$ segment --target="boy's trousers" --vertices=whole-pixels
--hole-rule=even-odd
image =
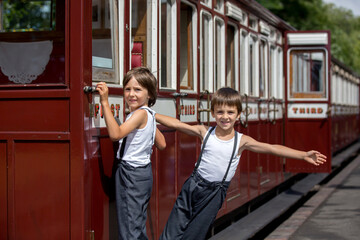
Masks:
[[[205,238],[209,228],[213,222],[226,196],[226,192],[230,182],[210,182],[201,177],[202,176],[196,172],[186,180],[172,210],[164,230],[159,240],[176,240],[180,239],[189,240],[193,239],[200,240]]]
[[[134,167],[128,164],[124,160],[119,162],[115,175],[115,186],[117,214],[119,234],[119,239],[122,240],[148,239],[146,233],[147,206],[151,195],[153,179],[151,163],[143,167]]]

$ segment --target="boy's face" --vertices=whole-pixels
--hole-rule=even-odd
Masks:
[[[227,105],[223,104],[225,105],[216,105],[214,106],[214,110],[211,115],[215,118],[217,124],[221,129],[225,130],[229,130],[233,128],[236,121],[240,116],[240,112],[239,114],[236,106],[231,106]]]

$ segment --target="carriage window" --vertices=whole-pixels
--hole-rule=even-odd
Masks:
[[[117,48],[116,39],[114,35],[114,29],[117,23],[112,19],[116,19],[114,15],[114,0],[106,0],[102,1],[98,0],[92,0],[92,63],[93,81],[104,81],[112,83],[119,83],[119,78],[115,76],[117,76],[117,63],[118,59],[116,56]]]
[[[22,1],[0,0],[0,85],[15,85],[29,86],[49,84],[61,85],[65,84],[65,0],[36,0]]]
[[[276,47],[275,46],[271,46],[270,49],[270,76],[269,83],[270,97],[278,97],[277,94],[277,88],[278,82],[277,78],[278,74],[278,63]]]
[[[247,61],[248,57],[249,44],[248,42],[249,36],[247,32],[242,30],[241,29],[240,49],[240,93],[243,94],[248,94],[248,76],[249,78],[248,70],[249,68],[248,69],[249,62]]]
[[[149,65],[147,57],[147,52],[150,51],[150,39],[148,35],[149,23],[150,25],[148,13],[151,9],[148,5],[148,0],[138,0],[132,1],[131,10],[131,24],[130,22],[131,28],[131,69],[140,66],[147,66]]]
[[[212,32],[213,25],[212,18],[210,14],[202,11],[201,16],[201,21],[200,44],[200,81],[201,91],[206,91],[204,90],[212,91],[212,86],[209,85],[212,83],[213,76],[212,61],[213,63],[212,56],[212,49],[213,51],[212,44],[213,36]]]
[[[283,78],[282,61],[282,49],[273,45],[270,49],[270,76],[269,85],[270,93],[270,97],[273,97],[281,99],[283,98],[283,86],[282,82]]]
[[[214,3],[214,9],[221,11],[223,11],[224,1],[225,0],[215,0]]]
[[[216,90],[222,87],[224,79],[225,73],[225,38],[224,40],[225,34],[225,28],[223,20],[216,18],[215,21],[215,28],[214,32],[215,36],[214,41],[214,72],[215,70],[214,77],[214,85],[215,89],[213,90]]]
[[[228,25],[227,30],[227,41],[226,48],[227,56],[226,77],[226,86],[236,89],[238,89],[238,84],[237,86],[238,78],[238,61],[239,57],[238,50],[238,31],[236,27],[231,25]]]
[[[290,80],[290,98],[326,98],[326,72],[325,51],[312,51],[292,50],[290,53]]]
[[[211,7],[211,1],[213,0],[201,0],[201,4],[202,3],[207,6]]]
[[[159,46],[161,46],[160,72],[160,80],[159,80],[161,88],[167,88],[174,89],[176,86],[176,5],[174,1],[161,0],[161,23],[160,42]]]
[[[277,87],[277,92],[275,96],[281,99],[285,98],[284,97],[284,91],[283,74],[284,76],[283,67],[283,53],[282,48],[278,47],[277,54],[277,60],[278,64],[277,69],[277,75],[276,80],[278,84],[276,84],[280,87]]]
[[[185,3],[181,3],[180,16],[180,88],[187,90],[195,90],[194,86],[195,74],[196,55],[195,53],[196,49],[195,45],[196,41],[196,29],[194,17],[196,13],[195,9]]]
[[[261,40],[260,43],[260,62],[259,66],[260,70],[259,77],[259,96],[262,97],[267,97],[267,85],[266,87],[267,79],[267,67],[268,69],[267,62],[267,44],[265,41]]]
[[[258,56],[258,49],[257,51],[258,46],[257,39],[255,36],[251,36],[249,40],[249,68],[248,91],[250,96],[257,96],[258,93],[256,88],[257,84],[258,76],[258,70],[257,72],[258,66],[258,60],[257,62]]]

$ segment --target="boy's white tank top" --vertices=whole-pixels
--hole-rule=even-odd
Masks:
[[[156,130],[155,111],[147,107],[142,107],[138,109],[144,109],[147,113],[147,123],[145,127],[141,129],[136,129],[129,133],[127,136],[124,152],[122,159],[132,166],[137,167],[145,166],[151,162],[152,147],[154,143]],[[119,140],[119,148],[117,152],[117,158],[120,159],[120,150],[123,139]],[[127,116],[126,120],[130,119],[134,112],[132,112]]]
[[[197,171],[202,177],[211,182],[222,181],[227,169],[232,154],[234,143],[235,138],[233,137],[232,139],[224,141],[216,137],[215,130],[210,133],[210,135],[204,149],[199,167]],[[227,176],[225,181],[231,181],[231,180],[235,174],[241,155],[238,155],[238,150],[240,145],[240,141],[243,134],[239,133],[235,131],[236,134],[238,134],[238,139],[235,153]],[[209,135],[209,129],[207,133]]]

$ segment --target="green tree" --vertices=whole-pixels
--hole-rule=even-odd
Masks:
[[[8,31],[14,31],[37,30],[52,30],[51,13],[51,1],[41,0],[43,1],[35,0],[30,1],[28,0],[3,0],[2,10],[3,24],[3,30]]]

